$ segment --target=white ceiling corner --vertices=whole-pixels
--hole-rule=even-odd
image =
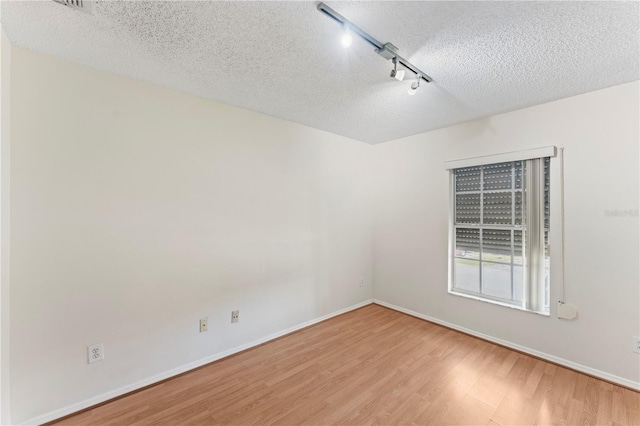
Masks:
[[[375,53],[370,45],[357,38],[349,51],[339,46],[339,25],[316,10],[316,2],[228,1],[96,1],[92,16],[50,1],[5,1],[0,2],[2,25],[12,43],[22,47],[193,94],[205,98],[252,110],[370,143],[383,142],[490,115],[513,110],[640,79],[640,2],[527,1],[467,2],[326,1],[329,5],[382,42],[392,42],[402,55],[435,79],[432,84],[422,84],[415,96],[406,94],[410,81],[398,82],[388,77],[392,64]],[[404,80],[412,80],[410,72]]]

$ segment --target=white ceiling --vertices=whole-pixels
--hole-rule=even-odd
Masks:
[[[458,123],[640,79],[639,2],[429,2],[343,2],[327,0],[327,4],[382,42],[392,42],[402,55],[431,76],[435,82],[422,85],[414,97],[406,94],[410,81],[399,82],[389,78],[391,63],[375,53],[372,47],[358,38],[348,51],[339,45],[340,25],[316,10],[316,2],[271,2],[97,1],[92,16],[51,1],[1,1],[1,22],[11,42],[22,47],[284,119],[370,143],[379,143]]]

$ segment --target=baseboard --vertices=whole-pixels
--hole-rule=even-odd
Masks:
[[[377,299],[373,299],[373,303],[425,320],[484,340],[504,346],[571,369],[636,391],[640,391],[640,383],[627,379],[599,370],[558,357],[520,345],[469,329],[401,307]]]
[[[60,409],[54,410],[42,415],[28,419],[20,424],[27,425],[38,425],[53,421],[123,395],[131,392],[154,384],[210,363],[251,348],[334,317],[373,303],[373,298],[365,301],[308,321],[234,348],[209,356],[188,364],[172,369],[137,382],[77,403],[70,405]]]

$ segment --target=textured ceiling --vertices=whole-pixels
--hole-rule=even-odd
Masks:
[[[382,42],[392,42],[404,56],[435,79],[432,84],[422,84],[415,97],[406,94],[410,81],[399,82],[389,78],[391,63],[375,53],[370,45],[357,38],[349,50],[341,48],[339,25],[316,10],[315,2],[227,2],[97,1],[92,16],[50,1],[6,1],[1,2],[1,22],[11,42],[15,45],[266,114],[370,143],[378,143],[489,115],[509,111],[639,79],[640,75],[639,2],[340,2],[327,0],[327,4]]]

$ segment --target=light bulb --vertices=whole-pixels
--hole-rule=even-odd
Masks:
[[[416,93],[419,86],[419,82],[415,81],[417,82],[413,82],[408,90],[408,94],[410,95],[414,95]]]
[[[344,31],[342,36],[341,39],[341,45],[345,48],[349,48],[352,44],[353,40],[352,36],[348,31]]]

